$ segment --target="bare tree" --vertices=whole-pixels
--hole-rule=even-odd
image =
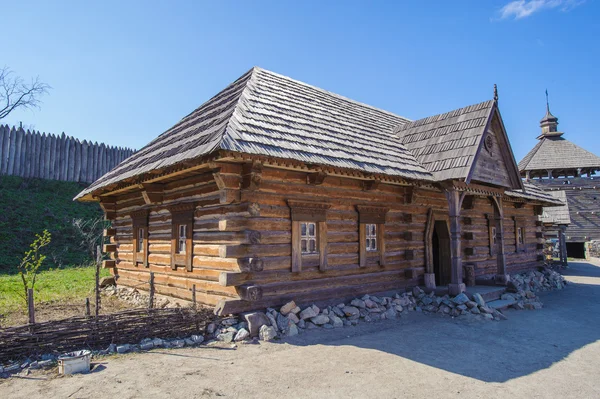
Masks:
[[[92,259],[96,259],[96,250],[97,246],[102,244],[103,240],[103,230],[107,224],[103,217],[96,217],[98,218],[86,219],[80,218],[74,219],[72,223],[75,230],[80,241],[80,245],[85,248]]]
[[[0,119],[4,118],[17,108],[23,108],[28,109],[35,108],[39,108],[40,101],[40,97],[48,92],[50,86],[40,81],[37,77],[28,84],[19,76],[16,76],[7,66],[0,68]]]

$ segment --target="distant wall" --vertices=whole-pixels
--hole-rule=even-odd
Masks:
[[[91,183],[112,169],[135,152],[126,148],[114,147],[73,138],[64,134],[59,136],[21,129],[0,124],[0,175],[14,175],[28,178],[33,177],[54,180],[70,181]]]

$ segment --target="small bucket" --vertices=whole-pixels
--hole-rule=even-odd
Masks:
[[[87,350],[82,350],[66,353],[58,357],[59,374],[64,375],[79,373],[86,373],[90,371],[90,365],[91,351]]]

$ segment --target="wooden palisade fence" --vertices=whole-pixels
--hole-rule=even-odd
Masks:
[[[134,151],[127,148],[113,147],[85,140],[81,141],[71,136],[47,134],[13,127],[11,128],[7,125],[0,125],[0,175],[14,175],[28,178],[32,177],[45,179],[91,183],[112,169],[125,159],[132,155]]]

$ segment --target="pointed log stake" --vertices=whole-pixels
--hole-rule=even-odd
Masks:
[[[99,278],[100,270],[100,269],[102,265],[102,254],[100,245],[98,245],[97,248],[96,271],[95,269],[95,315],[97,318],[99,314],[100,304]]]
[[[86,311],[86,316],[88,316],[89,317],[91,313],[90,310],[90,302],[89,298],[86,297],[85,303]]]
[[[35,325],[35,317],[34,300],[33,289],[28,289],[27,294],[28,292],[28,298],[27,303],[28,301],[28,306],[29,324],[33,325],[34,323]]]

